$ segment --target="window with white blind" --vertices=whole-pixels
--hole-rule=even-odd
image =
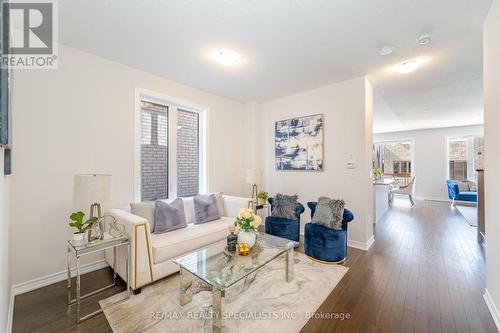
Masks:
[[[195,108],[188,105],[173,102],[168,99],[149,94],[138,94],[136,98],[138,107],[136,118],[136,151],[135,194],[136,200],[146,201],[178,197],[193,196],[204,191],[205,169],[203,146],[204,122],[204,111],[199,108]]]

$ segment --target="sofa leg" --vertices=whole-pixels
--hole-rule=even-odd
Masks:
[[[412,206],[414,206],[414,201],[412,195],[409,195],[409,199],[411,203]]]
[[[142,289],[143,288],[138,288],[133,290],[134,295],[137,295],[141,293]]]

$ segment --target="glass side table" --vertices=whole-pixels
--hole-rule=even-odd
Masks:
[[[249,202],[249,208],[253,209],[253,210],[256,215],[258,210],[267,209],[267,215],[270,216],[271,214],[271,206],[270,204],[266,202],[266,203],[261,205],[254,201],[250,201],[252,202]]]
[[[127,289],[123,298],[117,301],[118,302],[124,301],[130,297],[129,274],[130,248],[130,244],[129,240],[126,236],[114,237],[106,232],[104,235],[104,239],[82,244],[75,244],[70,240],[67,244],[67,297],[68,307],[76,303],[76,322],[79,323],[96,315],[104,311],[101,309],[81,317],[80,313],[81,303],[82,300],[108,289],[116,286],[116,280],[117,274],[115,270],[116,256],[117,248],[121,246],[127,246],[126,271]],[[113,283],[109,285],[84,295],[81,295],[81,281],[80,259],[82,256],[100,251],[103,251],[109,249],[113,249]],[[76,260],[76,296],[73,300],[71,297],[71,259],[72,255]]]

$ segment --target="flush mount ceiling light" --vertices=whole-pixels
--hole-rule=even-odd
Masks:
[[[394,46],[384,46],[386,47],[382,47],[379,52],[381,56],[387,56],[393,53],[393,52],[395,48]]]
[[[423,46],[429,44],[431,41],[432,40],[430,35],[428,34],[424,34],[420,36],[417,41],[418,41],[418,44]]]
[[[407,60],[393,67],[393,70],[399,73],[404,74],[410,73],[414,71],[420,67],[424,62],[424,60],[420,59],[410,59],[412,60]]]
[[[237,52],[227,49],[220,49],[215,52],[214,57],[215,61],[221,65],[224,66],[231,66],[237,64],[240,60],[240,56]]]

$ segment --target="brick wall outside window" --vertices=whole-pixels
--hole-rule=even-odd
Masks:
[[[168,198],[168,107],[162,105],[141,101],[141,197],[143,201]]]
[[[177,196],[192,196],[198,194],[199,188],[199,113],[182,110],[178,110],[177,117]]]

